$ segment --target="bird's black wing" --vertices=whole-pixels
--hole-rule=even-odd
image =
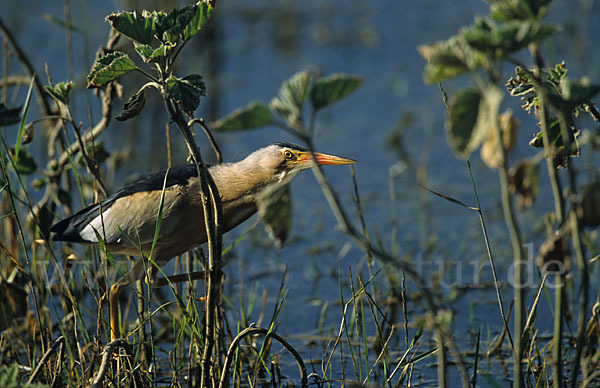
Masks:
[[[120,198],[126,197],[139,192],[153,191],[162,190],[164,183],[164,178],[167,170],[164,170],[152,173],[133,182],[125,186],[99,203],[91,205],[81,210],[75,214],[67,218],[62,220],[51,227],[50,231],[54,233],[53,240],[58,241],[83,242],[90,242],[83,239],[80,235],[81,230],[100,214],[100,208],[104,212]],[[187,164],[185,165],[177,166],[170,169],[167,177],[166,188],[176,185],[185,185],[190,178],[198,176],[195,164]]]

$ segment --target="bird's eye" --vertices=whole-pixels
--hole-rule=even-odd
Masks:
[[[290,150],[285,150],[283,153],[283,155],[286,160],[289,160],[293,159],[294,155],[293,154]]]

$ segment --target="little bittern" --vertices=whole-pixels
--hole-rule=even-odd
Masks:
[[[146,255],[150,253],[154,239],[160,201],[164,191],[162,219],[158,238],[152,252],[152,260],[159,265],[163,265],[171,259],[207,241],[200,191],[200,182],[195,164],[189,164],[150,174],[124,187],[98,204],[94,204],[59,222],[50,229],[55,234],[52,240],[82,243],[97,243],[99,235],[111,253],[140,256],[140,248]],[[288,182],[295,174],[313,166],[309,151],[299,146],[287,143],[276,143],[255,151],[238,163],[224,163],[212,166],[208,170],[219,192],[222,206],[222,229],[225,233],[238,225],[257,212],[257,204],[261,197],[270,193]],[[145,263],[140,258],[126,276],[112,285],[109,295],[111,334],[112,339],[119,337],[118,306],[119,295],[128,284],[144,276]],[[326,154],[314,153],[317,163],[324,165],[336,165],[353,164],[354,160]],[[153,277],[157,271],[151,271]]]

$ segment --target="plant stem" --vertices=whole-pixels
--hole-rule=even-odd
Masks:
[[[543,135],[542,137],[544,149],[546,154],[545,160],[551,184],[554,199],[556,224],[559,229],[564,221],[564,202],[559,177],[554,162],[554,157],[556,153],[555,147],[550,142],[550,133],[548,127],[548,117],[546,111],[546,100],[545,95],[541,87],[542,79],[543,58],[538,44],[533,44],[530,48],[536,64],[533,76],[535,80],[535,85],[538,90],[539,102],[537,113]],[[552,367],[554,375],[553,382],[554,388],[562,388],[562,345],[563,315],[564,279],[563,274],[555,274],[555,309],[553,339],[553,346]]]
[[[498,139],[498,150],[502,160],[501,166],[499,169],[500,188],[504,218],[508,229],[512,245],[514,260],[513,264],[514,268],[514,276],[513,280],[515,309],[514,334],[515,345],[514,360],[514,387],[519,388],[523,386],[521,370],[521,366],[523,350],[523,334],[525,314],[524,303],[525,297],[524,286],[524,281],[522,241],[514,210],[512,199],[508,187],[508,183],[509,175],[506,157],[506,151],[502,143],[502,135],[496,119],[492,124]]]
[[[208,254],[208,276],[205,283],[206,293],[205,338],[202,359],[202,366],[201,387],[216,386],[217,382],[216,378],[217,374],[216,365],[211,360],[216,362],[222,357],[217,353],[213,359],[212,354],[215,342],[218,338],[219,323],[220,319],[217,299],[220,295],[221,281],[219,263],[221,259],[221,222],[222,218],[220,196],[197,147],[189,126],[181,110],[177,108],[176,104],[171,98],[163,94],[163,98],[171,118],[179,127],[183,135],[189,150],[194,159],[200,181],[201,193],[204,216],[204,224],[207,232]]]

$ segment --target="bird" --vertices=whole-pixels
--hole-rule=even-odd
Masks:
[[[152,285],[158,269],[144,261],[144,254],[160,267],[172,259],[208,241],[204,222],[200,182],[195,164],[187,164],[149,174],[125,186],[100,202],[87,207],[53,225],[50,229],[54,241],[88,244],[103,242],[111,254],[122,254],[142,257],[135,262],[129,272],[109,288],[109,308],[111,335],[113,340],[121,337],[118,315],[119,307],[119,296],[128,285],[146,276],[145,268],[149,268],[147,281]],[[224,233],[239,225],[257,212],[261,199],[289,182],[296,174],[313,166],[311,154],[306,148],[287,142],[277,142],[254,151],[242,160],[235,163],[224,163],[208,166],[208,171],[215,184],[221,200],[222,212],[222,229]],[[315,161],[321,165],[344,165],[356,163],[353,159],[327,154],[314,152]],[[155,234],[161,199],[163,206],[158,237],[155,242]]]

